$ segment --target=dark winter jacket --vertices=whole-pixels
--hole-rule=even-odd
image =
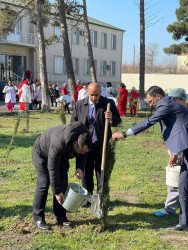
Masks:
[[[50,182],[51,187],[54,194],[58,194],[61,192],[61,188],[62,184],[60,180],[60,173],[63,169],[63,171],[68,171],[69,165],[68,159],[76,157],[76,168],[84,169],[86,159],[87,155],[80,154],[76,154],[73,150],[73,142],[77,140],[78,136],[83,133],[89,133],[88,129],[80,122],[75,122],[65,126],[61,125],[61,126],[52,127],[40,135],[37,139],[34,145],[33,150],[38,152],[39,157],[46,159],[49,174]],[[37,170],[37,166],[35,162],[35,167]]]

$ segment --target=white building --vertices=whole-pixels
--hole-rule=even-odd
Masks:
[[[186,70],[184,71],[188,72],[188,53],[183,53],[177,56],[177,63],[178,69],[182,70]]]
[[[18,72],[17,70],[19,65],[22,64],[24,72],[30,70],[32,74],[32,78],[39,78],[39,69],[38,54],[36,30],[35,25],[31,23],[31,19],[28,13],[16,25],[13,32],[5,37],[0,37],[0,53],[1,73],[0,80],[4,80],[8,77],[17,77]],[[121,82],[122,50],[123,36],[124,30],[118,28],[108,24],[99,21],[92,18],[88,18],[91,35],[93,49],[93,53],[96,67],[96,73],[98,82],[106,83],[108,81],[115,85]],[[69,16],[67,22],[69,33],[69,40],[71,51],[74,71],[76,80],[81,80],[85,82],[90,82],[91,78],[89,70],[88,53],[85,36],[84,25],[83,21],[79,21],[76,25],[76,20]],[[67,81],[64,57],[63,46],[61,39],[61,33],[59,27],[54,27],[51,23],[46,27],[44,29],[45,38],[55,35],[60,38],[59,40],[46,48],[46,53],[48,77],[48,81],[56,81],[59,85],[63,82]],[[15,10],[18,9],[23,8],[22,1],[14,1],[6,0],[1,2],[1,10],[6,5]]]

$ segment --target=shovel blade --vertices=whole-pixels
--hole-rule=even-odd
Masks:
[[[99,194],[94,194],[96,195],[92,195],[91,198],[91,210],[94,216],[100,219],[101,218],[103,214],[102,213],[102,205],[101,198]]]

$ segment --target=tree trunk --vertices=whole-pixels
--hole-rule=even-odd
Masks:
[[[144,104],[144,97],[145,73],[145,21],[144,4],[144,0],[140,0],[140,75],[139,82],[140,80],[139,87],[139,98],[140,108],[141,110],[144,109],[145,105]]]
[[[58,5],[60,21],[60,25],[63,41],[64,56],[65,60],[66,70],[68,82],[71,98],[74,100],[74,95],[76,87],[75,78],[72,62],[70,47],[69,42],[67,25],[66,21],[65,4],[64,0],[58,0]]]
[[[41,1],[39,0],[34,0],[35,6],[36,24],[37,33],[38,39],[39,57],[40,73],[40,78],[42,93],[42,112],[50,112],[49,96],[48,85],[47,73],[46,60],[45,46],[44,39],[44,32],[42,23],[41,8]]]
[[[84,20],[86,35],[88,50],[88,57],[90,66],[90,70],[92,81],[93,82],[97,82],[95,66],[93,55],[93,52],[91,43],[91,39],[89,27],[87,15],[87,11],[86,2],[87,1],[83,0],[83,6],[84,16]]]

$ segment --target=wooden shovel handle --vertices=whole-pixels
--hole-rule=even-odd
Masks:
[[[109,119],[105,119],[105,129],[104,133],[103,148],[102,155],[101,170],[101,188],[103,187],[104,179],[104,171],[105,163],[106,151],[107,139],[108,131],[108,127]],[[110,103],[108,103],[107,106],[107,111],[110,111]]]

